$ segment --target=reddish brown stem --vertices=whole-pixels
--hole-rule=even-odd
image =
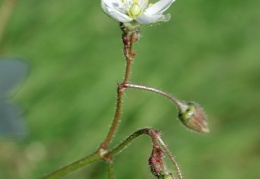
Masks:
[[[123,84],[128,83],[130,78],[131,70],[132,63],[135,55],[135,52],[133,52],[133,45],[138,39],[138,35],[139,31],[137,30],[133,31],[129,31],[123,28],[122,29],[123,32],[122,39],[124,46],[124,53],[126,60],[126,65],[124,79],[122,83],[118,85],[117,92],[117,101],[115,113],[113,121],[109,131],[104,141],[99,149],[100,153],[107,149],[109,145],[113,138],[119,123],[121,115],[122,101],[122,96],[124,92],[125,88],[124,88]]]
[[[102,144],[100,148],[100,149],[105,150],[107,149],[110,142],[111,142],[114,135],[114,133],[115,133],[119,123],[121,114],[122,100],[122,96],[124,89],[120,84],[117,89],[117,100],[116,109],[114,117],[114,119],[111,126],[109,131],[104,142]]]

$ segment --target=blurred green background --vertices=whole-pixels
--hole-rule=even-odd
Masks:
[[[172,16],[171,22],[142,27],[142,37],[135,46],[136,56],[132,74],[131,82],[152,86],[165,90],[184,100],[193,100],[202,105],[207,113],[211,131],[210,135],[202,135],[186,130],[177,120],[177,112],[174,106],[163,97],[152,93],[129,89],[124,97],[124,108],[121,123],[111,147],[118,143],[134,131],[147,126],[155,128],[163,132],[163,139],[176,157],[186,179],[255,179],[260,178],[260,69],[260,1],[228,0],[211,1],[207,0],[177,0],[168,11]],[[20,86],[18,93],[10,96],[10,100],[22,108],[27,129],[26,137],[18,139],[2,137],[0,141],[0,179],[31,179],[38,178],[58,168],[81,158],[94,151],[105,137],[114,114],[117,82],[122,82],[125,63],[122,51],[121,32],[117,23],[103,13],[100,6],[100,1],[80,0],[69,1],[47,0],[42,1],[28,0],[16,2],[0,46],[0,57],[16,56],[25,59],[31,67],[29,76]],[[147,163],[151,150],[151,143],[149,137],[143,136],[134,141],[126,150],[115,158],[115,177],[127,179],[138,178],[153,178]],[[107,165],[102,161],[86,167],[64,178],[68,179],[77,178],[107,178]]]

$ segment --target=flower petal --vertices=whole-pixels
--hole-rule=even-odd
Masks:
[[[101,4],[103,11],[114,19],[120,22],[129,22],[133,20],[133,19],[121,12],[120,10],[116,9],[112,6],[112,7],[110,6],[111,4],[112,3],[108,4],[110,3],[106,4],[105,1],[107,0],[103,0]]]
[[[121,13],[125,13],[126,12],[125,7],[125,6],[122,2],[121,0],[102,0],[101,3],[103,9],[103,5],[104,5],[113,9],[120,11]]]
[[[107,12],[107,14],[117,21],[120,22],[124,22],[122,23],[127,22],[129,22],[133,20],[134,19],[126,15],[121,13],[122,12],[116,11],[114,10],[109,8]]]
[[[102,0],[102,4],[103,3],[112,8],[113,6],[113,8],[120,7],[124,7],[124,5],[121,0]]]
[[[134,3],[133,0],[124,0],[124,3],[126,7],[130,8],[133,3]]]
[[[148,14],[160,14],[162,13],[170,7],[170,5],[176,0],[160,0],[148,8],[146,9],[145,13]]]
[[[139,23],[142,24],[146,24],[155,23],[161,21],[166,21],[170,20],[171,17],[170,14],[163,15],[159,14],[152,14],[152,15],[144,13],[144,15],[143,13],[140,17],[139,15],[135,20]]]
[[[148,0],[142,0],[140,1],[139,2],[140,8],[143,10],[147,8],[148,4]]]

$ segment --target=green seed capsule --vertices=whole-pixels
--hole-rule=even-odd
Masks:
[[[197,104],[193,102],[186,102],[188,103],[183,103],[181,107],[179,107],[179,114],[178,116],[182,123],[187,127],[198,132],[203,133],[208,133],[209,131],[209,129],[206,120],[206,116],[202,108]]]

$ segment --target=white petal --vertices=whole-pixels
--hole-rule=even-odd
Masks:
[[[146,9],[145,13],[148,14],[160,14],[162,13],[170,7],[170,5],[176,0],[160,0],[154,4],[150,7]]]
[[[143,10],[147,8],[148,4],[148,0],[139,0],[139,4],[141,9]]]
[[[107,8],[107,14],[117,21],[120,22],[130,22],[134,19],[120,12],[110,8]]]
[[[102,2],[102,8],[104,11],[106,13],[114,19],[118,21],[119,22],[129,22],[133,20],[133,19],[117,10],[107,6]]]
[[[106,6],[119,11],[122,13],[126,13],[125,6],[122,2],[121,0],[102,0],[101,3],[103,9],[103,6]]]
[[[103,3],[112,8],[112,7],[116,8],[117,7],[123,7],[124,5],[121,0],[102,0],[102,4]]]
[[[146,24],[155,23],[161,21],[169,21],[171,17],[170,14],[163,15],[157,14],[152,15],[148,14],[149,15],[145,14],[141,14],[143,15],[139,16],[135,19],[138,23],[142,24]]]

